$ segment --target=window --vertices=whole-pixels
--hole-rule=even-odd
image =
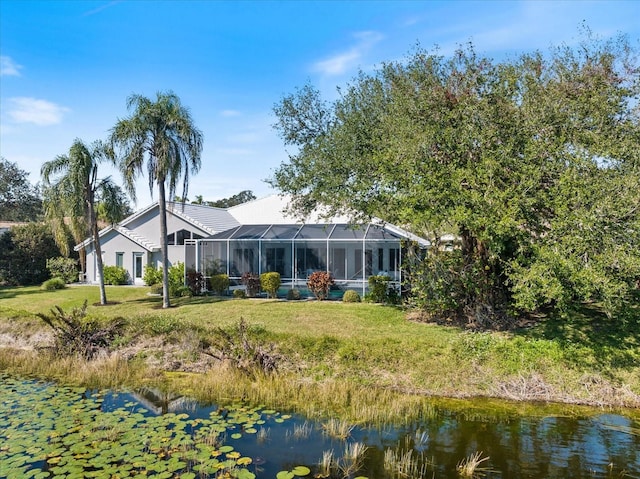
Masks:
[[[116,266],[122,268],[123,266],[124,257],[124,253],[122,252],[116,252],[116,260],[115,262]]]
[[[191,232],[183,229],[176,232],[176,244],[179,245],[184,245],[185,238],[186,239],[191,239]]]
[[[392,271],[397,271],[399,266],[399,260],[400,250],[397,248],[391,248],[389,251],[389,270]]]
[[[271,271],[280,273],[281,277],[285,275],[285,248],[266,248],[266,271]]]
[[[168,234],[167,239],[168,245],[184,245],[185,240],[192,239],[202,239],[202,236],[185,229],[182,229],[174,233]]]
[[[347,279],[346,273],[347,269],[346,256],[346,248],[331,248],[331,254],[330,269],[334,278],[337,279]]]
[[[310,276],[313,272],[320,271],[326,271],[326,248],[318,248],[300,247],[296,249],[296,261],[297,275],[302,278]]]
[[[251,248],[235,248],[233,254],[234,262],[234,266],[233,271],[235,275],[239,276],[247,272],[257,272],[254,266],[254,250]]]
[[[384,249],[382,248],[378,248],[378,271],[381,272],[385,270],[384,265]]]
[[[372,275],[373,257],[371,249],[367,249],[364,254],[365,258],[365,266],[364,275],[367,277]],[[363,272],[362,259],[362,249],[355,249],[355,255],[356,277],[358,278],[362,277]]]

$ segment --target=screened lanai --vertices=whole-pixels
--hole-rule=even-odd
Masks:
[[[370,275],[388,275],[397,286],[402,281],[401,270],[402,254],[401,241],[409,237],[403,232],[388,225],[369,224],[361,226],[345,224],[273,224],[269,225],[243,225],[217,234],[209,238],[186,242],[186,266],[200,272],[207,278],[216,270],[226,272],[233,284],[238,284],[243,273],[250,272],[259,274],[274,271],[280,273],[283,287],[305,288],[308,276],[317,271],[327,271],[331,273],[339,290],[356,289],[365,293]]]

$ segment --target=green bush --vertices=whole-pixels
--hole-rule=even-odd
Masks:
[[[395,287],[391,283],[391,278],[386,275],[380,275],[376,276],[370,276],[368,280],[369,286],[369,290],[365,297],[366,300],[370,302],[388,304],[398,304],[400,301],[400,295]]]
[[[174,297],[192,297],[193,293],[191,289],[187,286],[180,286],[180,287],[173,289],[171,295]]]
[[[235,289],[233,292],[233,297],[237,299],[246,299],[247,296],[245,291],[241,289]]]
[[[65,282],[62,278],[56,277],[48,280],[43,283],[42,284],[42,289],[47,291],[51,291],[60,289],[64,289],[66,286]]]
[[[210,290],[219,295],[223,295],[229,287],[230,282],[229,278],[227,274],[217,274],[212,276],[209,280],[209,284]]]
[[[104,283],[110,285],[123,285],[128,283],[128,274],[126,270],[122,267],[116,266],[103,266],[103,273]]]
[[[269,298],[277,298],[277,292],[280,287],[281,283],[281,278],[280,273],[276,272],[265,272],[260,275],[260,284],[262,289],[267,292]]]
[[[162,295],[163,293],[163,286],[161,282],[159,283],[157,283],[150,286],[150,291],[148,291],[152,294],[158,295]]]
[[[183,296],[184,291],[182,290],[185,286],[185,270],[184,263],[178,262],[169,267],[168,274],[169,288],[170,296],[177,297]]]
[[[157,268],[151,265],[147,265],[144,267],[143,280],[146,286],[150,286],[155,285],[162,282],[162,268]]]
[[[378,276],[370,276],[368,279],[369,289],[367,297],[368,300],[375,303],[387,303],[387,292],[389,287],[390,277],[383,275]]]
[[[361,302],[361,298],[359,294],[356,291],[352,290],[346,290],[344,294],[342,300],[343,302],[352,303],[357,302]]]
[[[301,298],[301,294],[299,290],[294,288],[295,289],[290,289],[287,293],[287,300],[300,300]]]
[[[335,283],[333,278],[329,272],[318,271],[311,274],[308,279],[307,284],[310,291],[315,295],[316,299],[321,300],[325,299],[328,297],[330,289]]]
[[[50,273],[52,278],[61,278],[66,283],[71,283],[78,280],[78,264],[76,259],[61,256],[59,257],[50,258],[46,260],[46,266]]]

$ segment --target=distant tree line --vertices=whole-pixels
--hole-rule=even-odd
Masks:
[[[230,197],[214,201],[209,201],[203,200],[203,195],[197,195],[191,204],[205,205],[206,206],[221,208],[228,208],[251,201],[256,199],[256,197],[251,190],[244,190]],[[175,197],[175,201],[183,201],[183,198],[179,197]],[[189,201],[185,197],[184,202]]]

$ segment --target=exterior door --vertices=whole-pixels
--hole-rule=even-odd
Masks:
[[[144,253],[135,252],[133,255],[134,283],[141,283],[143,276],[143,257]]]

